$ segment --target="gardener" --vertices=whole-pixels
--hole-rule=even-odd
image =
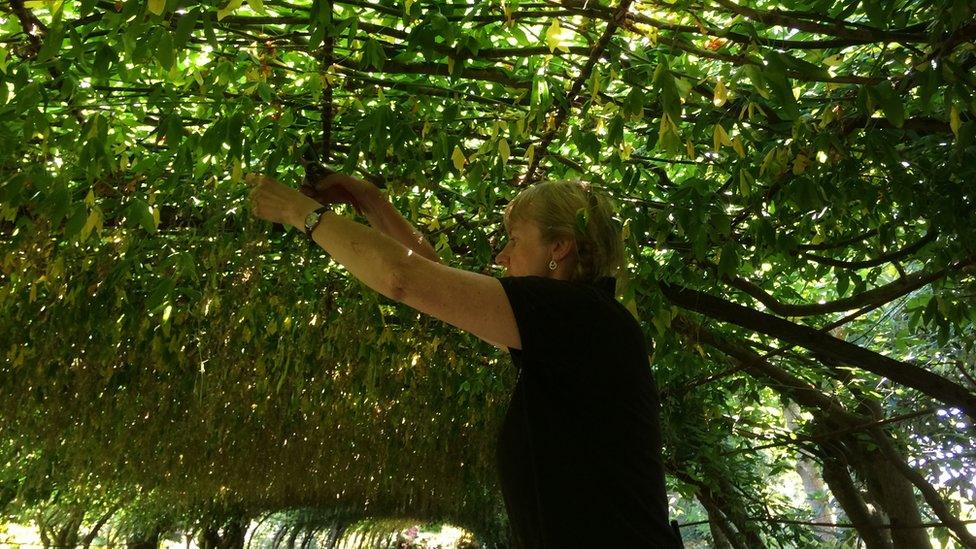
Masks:
[[[302,229],[350,273],[377,292],[451,324],[509,352],[520,373],[498,441],[498,465],[502,488],[516,546],[532,548],[611,547],[677,547],[681,542],[667,522],[668,511],[662,464],[657,392],[648,361],[648,348],[637,321],[614,297],[615,276],[623,261],[622,243],[607,199],[580,182],[545,182],[525,189],[505,208],[504,223],[510,239],[495,260],[508,274],[499,278],[444,266],[426,239],[399,214],[379,189],[358,179],[331,172],[299,192],[265,176],[250,175],[252,211],[258,218]],[[364,214],[373,228],[333,213],[327,204],[347,202]]]

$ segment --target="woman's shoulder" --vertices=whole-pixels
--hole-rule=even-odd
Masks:
[[[615,309],[621,306],[615,296],[615,280],[609,277],[588,282],[554,279],[538,276],[522,276],[520,277],[503,277],[501,281],[510,297],[516,296],[520,299],[530,299],[551,300],[557,302],[564,307],[583,307],[595,309]]]

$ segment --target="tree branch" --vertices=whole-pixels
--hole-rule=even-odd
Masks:
[[[585,82],[589,78],[593,68],[620,24],[624,21],[632,0],[622,0],[616,9],[614,18],[609,21],[603,33],[598,41],[594,46],[586,63],[579,73],[567,95],[567,102],[559,106],[555,115],[555,120],[551,129],[543,135],[521,184],[528,185],[534,181],[535,172],[541,160],[545,155],[548,147],[564,123],[571,105],[579,94]]]
[[[525,81],[514,78],[498,70],[466,68],[462,67],[455,67],[454,74],[451,74],[448,64],[430,63],[404,63],[388,60],[383,63],[383,70],[376,70],[366,69],[366,72],[378,72],[386,74],[423,74],[495,82],[514,88],[525,89],[530,87],[530,82]],[[363,70],[357,63],[347,59],[342,59],[335,64],[355,70]]]
[[[849,412],[835,399],[826,395],[803,380],[776,366],[748,347],[729,342],[719,337],[709,330],[683,316],[678,316],[672,320],[672,324],[680,333],[712,347],[731,357],[745,369],[751,371],[755,377],[764,378],[772,382],[770,386],[805,406],[822,410],[830,422],[837,428],[845,427],[851,424],[864,423],[865,419]]]
[[[744,328],[768,335],[809,350],[820,356],[866,370],[905,386],[913,388],[939,401],[959,408],[971,417],[976,418],[976,394],[954,382],[922,368],[890,358],[807,327],[730,302],[703,292],[662,282],[660,288],[665,297],[675,305],[721,321],[728,322]]]
[[[938,230],[931,230],[916,242],[902,249],[882,255],[874,259],[858,261],[845,261],[827,257],[806,253],[801,253],[800,256],[804,258],[815,262],[840,268],[853,269],[863,269],[877,266],[902,259],[918,251],[926,245],[933,241],[938,235]]]
[[[866,27],[850,28],[848,22],[838,23],[831,25],[807,21],[775,11],[761,11],[749,8],[735,3],[730,0],[715,0],[716,3],[738,15],[773,26],[782,26],[803,31],[855,40],[867,40],[871,42],[927,42],[927,36],[922,32],[888,31]]]
[[[868,306],[877,306],[891,301],[947,276],[951,272],[961,269],[974,262],[970,260],[951,267],[930,273],[916,272],[882,286],[848,297],[824,303],[808,304],[787,304],[779,301],[756,284],[739,277],[722,277],[729,285],[750,295],[778,315],[788,317],[802,317],[847,311]]]

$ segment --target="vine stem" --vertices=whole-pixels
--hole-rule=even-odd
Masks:
[[[522,187],[533,183],[538,166],[547,149],[567,118],[569,111],[589,77],[596,63],[609,43],[613,35],[624,20],[631,4],[632,0],[622,0],[616,11],[614,16],[608,23],[600,39],[593,47],[586,63],[575,80],[567,96],[567,100],[557,108],[552,126],[542,137],[528,169],[521,183]]]

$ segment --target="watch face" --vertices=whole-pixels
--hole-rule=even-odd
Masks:
[[[310,231],[318,218],[320,217],[320,212],[317,210],[308,214],[305,219],[305,228],[306,232]]]

